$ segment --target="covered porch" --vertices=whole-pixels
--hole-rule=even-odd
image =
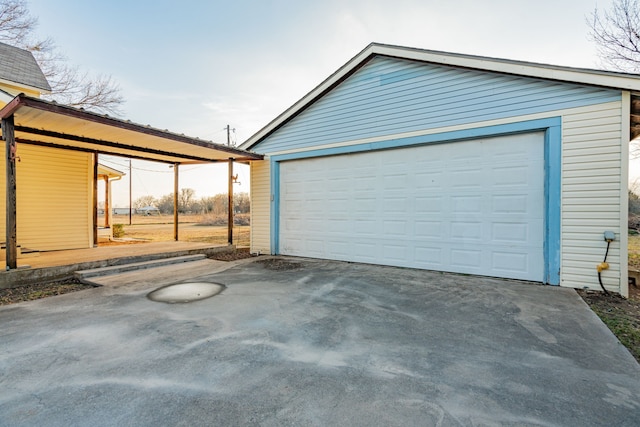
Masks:
[[[114,256],[122,257],[140,250],[153,251],[167,245],[170,241],[156,244],[132,245],[100,248],[96,247],[98,240],[98,181],[100,177],[97,155],[102,154],[154,161],[172,165],[174,169],[174,237],[176,241],[171,243],[180,246],[178,223],[177,201],[179,165],[221,162],[229,163],[229,195],[233,195],[231,181],[234,162],[244,162],[261,159],[261,155],[206,141],[85,111],[30,97],[20,94],[0,111],[2,123],[2,137],[5,142],[6,186],[5,192],[6,234],[4,238],[6,249],[2,255],[6,271],[28,266],[35,268],[41,264],[64,263],[72,260],[81,253],[97,260],[104,260]],[[16,225],[19,220],[16,199],[21,187],[17,185],[16,162],[20,161],[19,150],[20,145],[47,147],[86,153],[93,159],[92,206],[92,248],[64,251],[41,252],[38,257],[18,259],[20,238],[17,233]],[[209,244],[183,242],[188,245],[213,247]],[[229,231],[229,242],[232,242],[232,227]]]

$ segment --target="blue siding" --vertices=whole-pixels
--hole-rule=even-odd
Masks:
[[[253,148],[256,152],[268,153],[360,139],[442,127],[537,113],[619,100],[621,95],[618,91],[558,82],[429,64],[383,57],[377,57],[282,127]]]

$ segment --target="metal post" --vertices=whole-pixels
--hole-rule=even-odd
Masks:
[[[178,241],[179,237],[178,230],[178,211],[179,203],[178,205],[179,171],[179,164],[175,162],[174,167],[174,241]]]
[[[233,244],[233,223],[234,219],[233,210],[233,163],[234,159],[229,157],[228,166],[228,203],[228,244],[231,245]]]
[[[129,225],[132,225],[132,162],[130,157],[129,160]]]

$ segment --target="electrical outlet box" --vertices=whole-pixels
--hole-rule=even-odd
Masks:
[[[615,239],[615,233],[612,231],[605,231],[604,234],[604,240],[608,242],[614,241]]]

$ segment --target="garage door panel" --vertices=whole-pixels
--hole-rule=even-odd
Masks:
[[[543,244],[544,238],[544,138],[542,133],[536,133],[366,153],[282,162],[280,166],[280,220],[279,252],[284,254],[373,263],[542,281],[544,272]]]

